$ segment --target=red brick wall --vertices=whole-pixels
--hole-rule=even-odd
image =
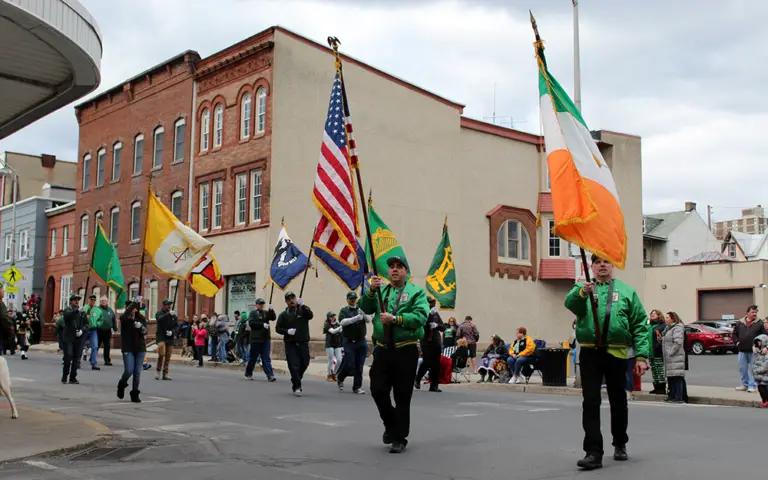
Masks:
[[[162,167],[152,172],[152,187],[163,203],[170,207],[171,194],[175,191],[183,191],[182,220],[186,222],[190,152],[192,95],[194,63],[198,58],[190,53],[154,70],[148,74],[125,85],[123,91],[111,96],[107,94],[78,108],[77,113],[80,127],[79,140],[77,203],[72,245],[74,261],[74,291],[85,286],[95,228],[95,213],[104,212],[103,225],[109,235],[111,208],[120,207],[117,247],[126,284],[138,282],[142,249],[141,241],[132,242],[130,238],[131,206],[134,201],[141,201],[142,231],[145,223],[147,191],[154,150],[153,132],[158,125],[165,128]],[[174,163],[174,123],[181,118],[186,119],[186,126],[183,161]],[[168,296],[168,278],[157,273],[150,264],[145,263],[144,280],[158,280],[158,301]],[[133,175],[134,139],[139,134],[144,134],[143,169],[140,175]],[[119,141],[123,143],[120,180],[112,183],[112,145]],[[102,147],[107,149],[104,186],[96,188],[96,153]],[[88,251],[80,251],[80,219],[84,214],[90,215]],[[83,158],[88,152],[92,156],[90,190],[82,191]],[[177,304],[183,313],[184,282],[181,282]],[[99,286],[104,293],[105,287],[92,278],[88,289]]]

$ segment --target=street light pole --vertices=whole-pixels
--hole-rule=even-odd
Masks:
[[[12,190],[12,226],[11,255],[11,265],[14,266],[16,257],[16,208],[17,198],[18,172],[7,164],[7,157],[0,169],[0,175],[5,175],[12,174],[13,181]],[[14,300],[13,304],[16,305],[17,294],[14,294]]]

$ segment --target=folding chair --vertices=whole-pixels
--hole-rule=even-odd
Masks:
[[[453,368],[452,375],[452,383],[461,383],[461,378],[467,381],[465,382],[470,382],[469,371],[469,364],[465,361],[463,366],[458,365]],[[456,345],[449,347],[444,347],[442,355],[450,359],[457,349]]]

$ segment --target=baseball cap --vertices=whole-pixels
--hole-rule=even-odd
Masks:
[[[404,257],[396,256],[392,256],[387,259],[387,265],[391,267],[393,263],[397,262],[404,266],[406,270],[410,270],[407,261]]]

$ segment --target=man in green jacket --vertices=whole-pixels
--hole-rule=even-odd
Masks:
[[[373,362],[369,372],[371,393],[385,428],[382,441],[390,446],[390,453],[401,453],[405,451],[410,424],[410,405],[418,361],[418,342],[424,335],[424,328],[430,311],[425,290],[407,281],[409,267],[405,258],[394,256],[387,260],[390,283],[385,286],[381,277],[372,277],[371,288],[362,296],[360,307],[365,314],[373,314]],[[391,404],[390,391],[394,394],[395,407]],[[383,303],[379,309],[379,297]]]
[[[110,353],[112,333],[117,331],[115,312],[109,307],[109,302],[108,297],[102,296],[100,300],[100,305],[93,310],[98,310],[100,318],[100,324],[98,328],[98,344],[103,346],[103,354],[105,366],[112,366]]]
[[[596,282],[576,284],[566,297],[564,306],[577,317],[576,338],[580,347],[580,364],[583,399],[583,428],[585,432],[583,446],[586,456],[577,463],[579,467],[586,470],[593,470],[602,467],[603,443],[600,426],[601,386],[605,377],[611,412],[611,429],[613,437],[614,461],[624,461],[628,459],[626,447],[628,419],[627,397],[625,391],[629,348],[633,347],[636,358],[635,373],[642,376],[648,368],[646,361],[649,356],[649,328],[646,322],[645,310],[635,290],[619,280],[613,279],[613,266],[606,260],[592,254],[592,271]],[[596,334],[589,296],[596,298],[600,332],[599,341]]]
[[[278,317],[276,325],[276,333],[283,335],[286,357],[291,378],[293,394],[299,398],[302,394],[302,378],[310,362],[309,345],[309,327],[308,323],[313,317],[313,313],[309,307],[303,303],[303,299],[298,299],[294,293],[289,291],[284,294],[287,307]]]
[[[99,342],[99,332],[102,322],[102,310],[96,306],[97,295],[93,294],[90,295],[88,304],[83,308],[88,316],[88,333],[87,333],[91,348],[90,359],[92,370],[101,370],[97,365],[97,357]]]

